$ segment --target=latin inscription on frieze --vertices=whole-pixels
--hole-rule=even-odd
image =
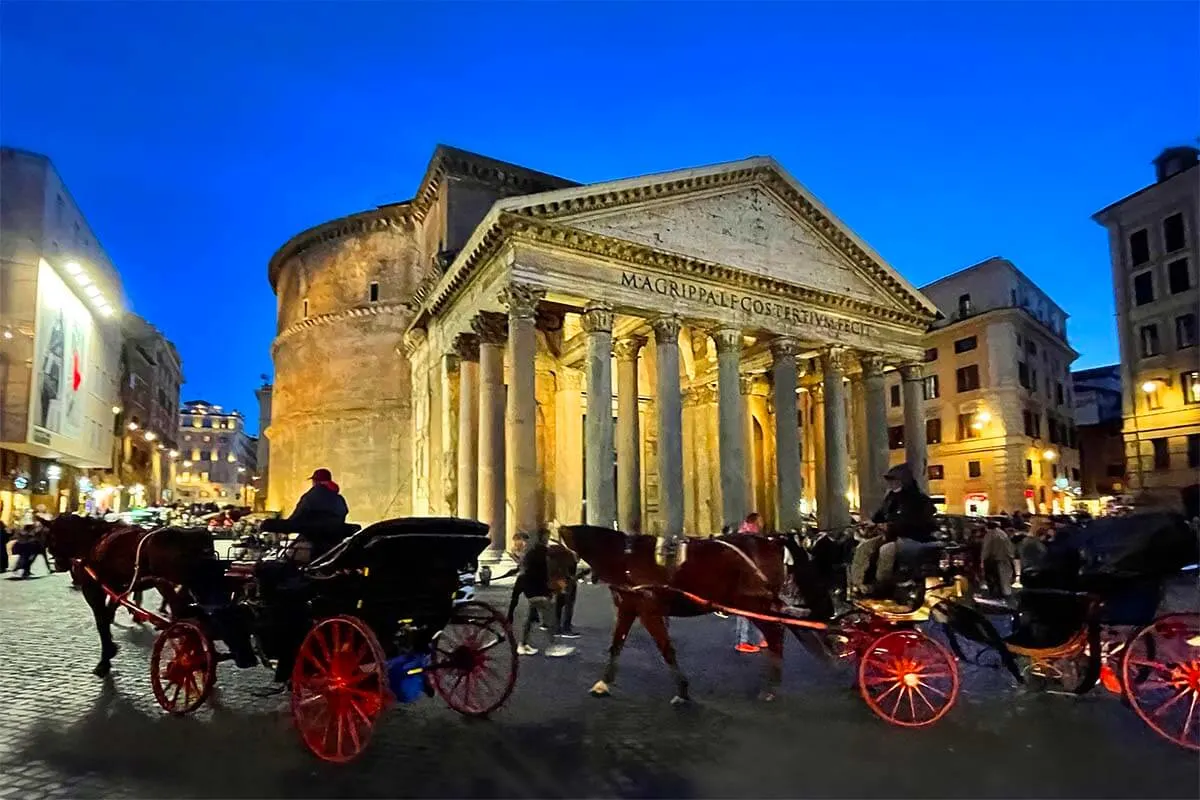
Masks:
[[[861,336],[875,336],[874,326],[862,322],[844,319],[781,301],[766,300],[726,289],[716,289],[692,282],[660,276],[654,276],[623,270],[621,276],[622,287],[651,295],[658,295],[742,312],[754,316],[780,320],[797,325],[816,328],[825,334],[848,333]]]

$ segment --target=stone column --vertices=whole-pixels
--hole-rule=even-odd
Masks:
[[[678,342],[681,325],[679,318],[672,315],[657,318],[652,323],[655,338],[658,452],[658,466],[664,538],[670,542],[679,540],[683,534],[684,501],[682,433],[682,397],[679,379],[680,369]]]
[[[588,405],[585,435],[586,453],[586,515],[588,524],[604,527],[612,527],[617,519],[615,486],[613,480],[614,434],[611,406],[612,402],[612,339],[613,311],[608,305],[594,304],[585,308],[582,318],[582,326],[586,334],[586,374]]]
[[[747,499],[745,492],[746,456],[745,411],[740,389],[740,364],[742,345],[742,332],[736,329],[722,328],[713,335],[717,350],[718,372],[718,405],[719,471],[722,496],[722,524],[738,526],[746,515]]]
[[[863,375],[862,379],[865,413],[865,445],[863,449],[866,459],[865,470],[861,473],[866,480],[860,487],[862,512],[865,517],[874,513],[882,503],[886,490],[883,474],[887,471],[889,462],[889,449],[885,382],[883,374],[883,359],[876,355],[864,355],[861,359]]]
[[[169,455],[167,470],[166,488],[170,493],[170,499],[173,503],[177,499],[176,494],[177,471],[178,457],[175,455]]]
[[[505,409],[505,394],[503,361],[507,329],[507,315],[491,312],[482,312],[471,321],[480,341],[479,377],[478,518],[489,525],[492,542],[487,555],[492,559],[498,559],[504,551],[506,535],[506,463],[504,413]]]
[[[581,515],[583,507],[582,402],[582,376],[578,370],[560,367],[556,374],[555,439],[555,516],[561,524],[578,524],[583,521]]]
[[[537,416],[535,360],[537,347],[535,317],[538,302],[544,297],[545,292],[518,283],[503,289],[502,300],[508,308],[510,384],[507,395],[507,423],[510,445],[508,452],[514,491],[513,508],[515,531],[533,535],[538,527],[540,488],[537,460]],[[509,552],[515,551],[514,542],[508,542]]]
[[[847,420],[844,375],[844,352],[842,348],[829,347],[822,356],[825,427],[828,513],[826,517],[829,527],[836,528],[849,525],[851,521],[847,496],[849,489],[849,456],[847,444]]]
[[[464,333],[459,335],[455,341],[455,347],[459,360],[459,398],[457,472],[457,516],[469,519],[479,519],[478,495],[479,491],[477,479],[479,466],[479,408],[480,396],[479,377],[480,343],[477,335]]]
[[[742,480],[744,503],[742,517],[731,523],[736,528],[750,511],[761,510],[757,508],[757,483],[764,479],[764,475],[755,475],[760,466],[755,450],[754,419],[752,406],[755,378],[751,376],[742,376],[739,380],[739,388],[741,408],[742,429],[741,433],[745,468]]]
[[[801,474],[800,455],[800,444],[796,395],[798,374],[796,365],[797,343],[788,337],[779,337],[771,341],[773,394],[775,411],[776,437],[777,509],[778,528],[784,532],[800,526]]]
[[[441,383],[439,416],[440,430],[440,490],[438,494],[439,508],[442,514],[453,516],[458,515],[458,444],[459,424],[458,415],[461,402],[459,395],[459,358],[453,353],[444,353],[441,358],[440,373]]]
[[[150,505],[157,505],[161,503],[163,482],[162,477],[162,456],[161,445],[158,445],[151,453],[151,478],[152,484],[150,494]],[[55,499],[55,503],[58,504],[58,495],[57,488],[52,487],[51,494]],[[57,507],[53,510],[57,513]]]
[[[810,394],[813,407],[814,467],[815,480],[814,495],[817,506],[818,528],[823,529],[830,528],[829,515],[831,507],[828,496],[828,469],[827,458],[824,390],[821,382],[811,386]]]
[[[615,343],[614,350],[617,361],[617,416],[616,439],[618,528],[626,532],[641,532],[641,466],[639,417],[638,355],[646,340],[640,337],[620,339]]]
[[[923,364],[910,362],[899,366],[902,380],[904,425],[905,459],[911,469],[919,487],[924,491],[927,486],[926,474],[927,454],[922,390],[923,374]]]

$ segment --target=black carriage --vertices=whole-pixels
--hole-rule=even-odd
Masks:
[[[324,761],[346,762],[364,751],[381,712],[391,704],[438,693],[449,706],[463,715],[484,716],[503,705],[516,685],[517,644],[503,615],[485,603],[456,601],[461,572],[472,570],[489,540],[486,524],[452,518],[404,518],[380,522],[352,534],[329,552],[303,567],[288,559],[250,563],[212,560],[188,587],[198,600],[189,616],[176,619],[162,630],[153,647],[151,673],[156,699],[167,712],[184,715],[203,705],[215,683],[217,662],[231,660],[243,669],[260,663],[275,670],[275,680],[290,684],[292,716],[306,746]]]
[[[1107,518],[1063,531],[1057,546],[1061,557],[1040,571],[1026,570],[1011,618],[1011,633],[1002,636],[982,607],[965,600],[946,600],[935,609],[935,616],[943,621],[952,648],[960,658],[966,658],[959,638],[969,639],[996,653],[1018,682],[1053,687],[1068,693],[1083,694],[1099,684],[1122,697],[1154,732],[1181,746],[1200,750],[1200,614],[1190,612],[1158,614],[1165,587],[1183,570],[1196,568],[1198,543],[1196,535],[1177,514],[1145,513],[1121,518]]]

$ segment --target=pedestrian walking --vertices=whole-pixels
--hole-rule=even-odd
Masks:
[[[9,565],[8,544],[10,537],[9,531],[3,521],[0,521],[0,573],[4,573],[8,572]]]
[[[521,562],[519,580],[521,584],[521,592],[526,598],[530,610],[523,627],[518,652],[522,655],[534,655],[540,651],[531,645],[531,636],[535,623],[534,610],[546,625],[546,645],[544,653],[547,657],[562,657],[575,653],[575,648],[557,643],[558,609],[553,597],[556,591],[562,591],[565,587],[552,585],[549,566],[547,536],[545,531],[539,531],[533,541],[524,532],[516,535],[527,543]]]
[[[1014,579],[1014,549],[1011,540],[997,522],[989,523],[981,544],[981,557],[983,576],[989,593],[994,597],[1007,600],[1012,596],[1012,586]]]

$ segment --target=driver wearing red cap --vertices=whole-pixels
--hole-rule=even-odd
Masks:
[[[322,468],[314,471],[311,476],[312,486],[300,499],[294,511],[284,522],[288,530],[300,533],[311,539],[323,539],[326,531],[339,531],[344,524],[348,515],[348,506],[329,470]],[[329,543],[313,541],[321,553],[328,548],[322,545]],[[314,557],[319,553],[314,552]]]

